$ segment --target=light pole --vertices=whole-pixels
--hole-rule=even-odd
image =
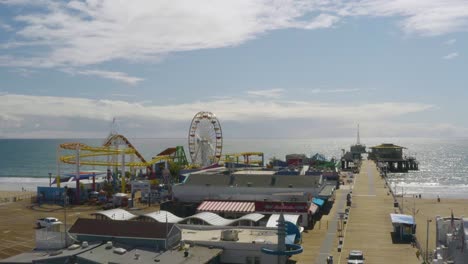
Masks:
[[[425,263],[430,263],[428,262],[429,252],[428,244],[429,242],[429,223],[433,221],[431,219],[427,219],[427,223],[426,238],[426,250],[425,259]]]
[[[67,186],[65,186],[64,191],[64,239],[65,237],[64,241],[65,247],[68,247],[67,238],[67,217],[66,210],[68,197],[67,192],[68,189]]]

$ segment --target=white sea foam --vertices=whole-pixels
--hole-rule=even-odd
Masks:
[[[38,186],[48,186],[49,184],[49,179],[47,178],[41,178],[19,177],[0,177],[0,191],[19,191],[23,190],[23,188],[28,191],[36,191]]]

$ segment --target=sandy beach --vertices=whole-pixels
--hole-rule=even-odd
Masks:
[[[34,223],[37,218],[49,216],[56,217],[62,221],[64,217],[64,211],[60,206],[46,205],[39,207],[32,206],[31,199],[35,194],[34,192],[10,191],[0,191],[0,259],[34,249],[35,228]],[[420,198],[404,197],[403,205],[405,214],[413,214],[413,208],[415,208],[417,227],[417,237],[424,254],[426,247],[426,226],[428,218],[432,220],[429,224],[429,253],[435,248],[435,216],[450,216],[452,209],[456,217],[468,216],[468,199],[450,199],[442,198],[439,203],[436,198]],[[318,257],[327,233],[328,224],[335,220],[336,206],[334,206],[328,215],[324,215],[314,229],[304,233],[304,253],[294,258],[299,263],[315,263]],[[67,208],[67,221],[70,226],[78,217],[90,217],[91,213],[102,209],[97,206],[79,206]],[[388,213],[393,211],[392,197],[385,194],[383,179],[376,179],[375,188],[380,189],[385,197],[383,202],[388,209],[383,209],[382,220],[389,221]],[[350,228],[347,233],[344,253],[346,254],[348,247],[352,248],[360,244],[353,240],[352,232],[354,220],[361,221],[357,208],[353,208],[351,214]],[[337,241],[334,241],[331,254],[335,255],[335,259],[344,261],[344,257],[337,254],[336,249]],[[357,206],[367,206],[367,202],[363,200],[369,198],[365,196],[355,198]],[[337,193],[337,200],[341,199],[348,186],[347,185]],[[155,206],[143,208],[143,211],[153,211],[159,209]],[[403,250],[409,250],[409,256],[413,256],[411,251],[410,247]],[[399,203],[402,204],[402,197],[397,197]],[[390,223],[385,223],[386,228],[391,228]],[[396,251],[403,248],[395,247]],[[362,185],[367,188],[367,182]]]
[[[450,217],[452,209],[455,217],[468,216],[468,199],[445,199],[443,197],[439,203],[436,198],[421,199],[409,197],[405,197],[403,204],[405,214],[413,215],[413,207],[416,213],[415,217],[417,225],[417,238],[424,252],[426,248],[427,219],[432,221],[429,224],[429,252],[432,252],[435,248],[435,232],[436,234],[435,220],[435,216]],[[401,203],[402,198],[398,196],[398,201]]]

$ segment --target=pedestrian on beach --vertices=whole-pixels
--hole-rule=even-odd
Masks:
[[[440,202],[440,197],[441,196],[437,195],[437,202]]]

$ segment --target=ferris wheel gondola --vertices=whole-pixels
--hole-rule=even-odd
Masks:
[[[190,126],[188,140],[189,150],[192,161],[192,164],[204,167],[217,163],[221,158],[223,138],[222,137],[222,131],[220,123],[216,116],[210,112],[198,112],[193,118]]]

